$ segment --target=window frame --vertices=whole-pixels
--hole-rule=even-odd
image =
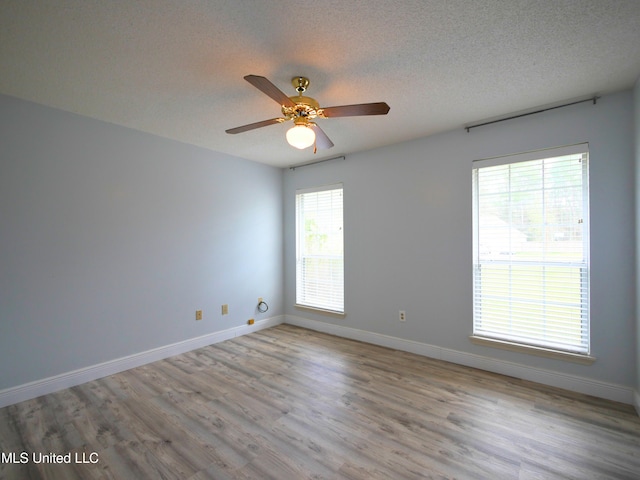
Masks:
[[[296,247],[295,270],[295,307],[342,317],[345,315],[344,302],[344,187],[342,183],[336,183],[309,188],[297,189],[295,195],[295,231]],[[303,225],[304,211],[301,207],[301,197],[306,195],[324,192],[332,192],[340,190],[340,218],[339,237],[341,250],[341,254],[313,254],[305,252],[305,231],[300,227]],[[315,300],[313,293],[308,293],[309,287],[304,274],[305,259],[332,261],[339,260],[339,271],[332,266],[330,270],[332,279],[327,281],[328,289],[338,288],[340,294],[336,296],[327,291],[317,294]],[[325,302],[318,300],[325,294],[330,295],[330,299]],[[317,280],[327,280],[327,277],[316,277]],[[338,241],[333,235],[329,242]],[[323,230],[323,234],[330,234]]]
[[[591,356],[590,311],[590,257],[589,248],[590,244],[589,213],[589,149],[588,143],[579,144],[498,157],[476,160],[472,164],[472,196],[473,218],[472,222],[473,240],[473,316],[471,341],[477,344],[572,361],[585,364],[589,364],[596,360]],[[582,332],[586,328],[586,348],[583,339],[577,345],[560,348],[552,342],[541,338],[534,339],[533,334],[528,341],[519,336],[496,327],[485,329],[479,328],[483,320],[481,312],[484,299],[480,282],[482,265],[490,265],[490,261],[481,257],[479,236],[481,228],[480,222],[478,173],[482,168],[511,165],[534,160],[539,161],[583,153],[586,162],[582,162],[582,178],[581,182],[582,194],[582,261],[536,261],[539,265],[560,266],[565,267],[578,263],[584,277],[580,280],[581,301],[580,305],[586,316],[582,315],[580,326]],[[532,265],[530,261],[510,258],[504,264],[519,266]],[[512,297],[503,293],[509,302],[513,301]],[[511,192],[511,180],[509,180],[507,192]],[[550,240],[543,240],[543,244],[548,245]],[[509,209],[514,203],[509,199]],[[542,300],[540,305],[547,305],[546,301]],[[539,192],[544,192],[546,187],[542,187]],[[513,285],[509,276],[509,285]],[[509,315],[510,323],[514,319]],[[587,288],[585,293],[581,288]],[[509,222],[509,229],[513,228]]]

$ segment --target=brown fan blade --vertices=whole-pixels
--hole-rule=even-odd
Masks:
[[[389,112],[390,108],[385,102],[378,102],[376,103],[359,104],[328,107],[322,109],[322,115],[327,118],[332,117],[361,116],[366,115],[384,115]]]
[[[333,147],[334,145],[333,143],[326,134],[316,123],[310,126],[314,130],[316,137],[315,141],[317,149],[328,149]]]
[[[241,133],[255,129],[278,123],[282,123],[286,120],[283,118],[279,117],[275,118],[241,126],[226,130],[225,132],[229,134],[236,134]]]
[[[248,75],[244,77],[244,79],[258,89],[283,106],[294,107],[297,105],[290,98],[265,77],[254,75]]]

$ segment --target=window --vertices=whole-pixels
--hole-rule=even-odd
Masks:
[[[303,306],[340,313],[344,313],[343,236],[343,189],[341,184],[296,191],[296,304]]]
[[[588,355],[590,350],[589,329],[589,275],[588,144],[572,146],[499,158],[475,161],[473,168],[473,183],[474,339],[478,337],[557,352]]]

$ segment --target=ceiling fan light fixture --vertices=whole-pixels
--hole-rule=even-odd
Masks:
[[[287,131],[286,136],[287,142],[292,146],[299,149],[304,149],[310,147],[315,141],[316,135],[312,128],[305,125],[299,125],[295,125]]]

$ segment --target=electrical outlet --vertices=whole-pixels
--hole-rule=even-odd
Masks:
[[[404,322],[406,321],[406,312],[402,310],[400,310],[399,313],[399,321]]]
[[[222,315],[227,315],[229,313],[228,310],[228,304],[223,304],[222,307]]]
[[[255,321],[254,319],[249,319],[247,323],[249,324],[247,325],[252,325],[256,322]]]
[[[203,311],[201,310],[196,310],[195,315],[196,322],[203,319]]]
[[[258,297],[258,303],[261,303],[263,301],[263,297]]]

